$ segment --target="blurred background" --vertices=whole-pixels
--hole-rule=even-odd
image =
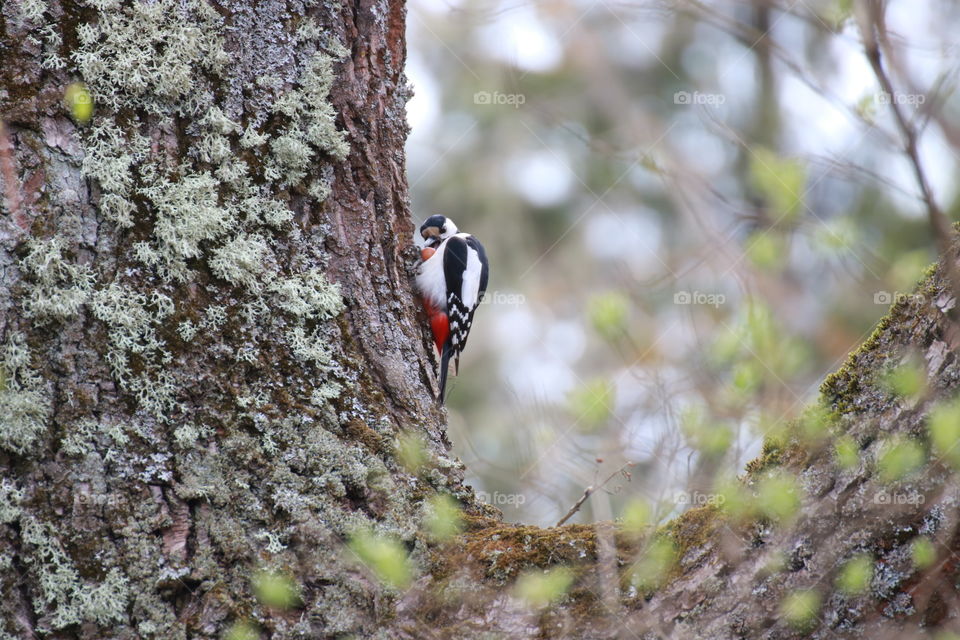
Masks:
[[[449,396],[451,439],[474,487],[509,520],[549,526],[561,518],[589,486],[602,486],[570,521],[585,522],[642,513],[659,521],[710,499],[709,486],[740,473],[770,434],[781,433],[816,398],[818,385],[864,339],[898,296],[908,295],[936,254],[926,209],[891,108],[895,105],[919,134],[919,157],[938,205],[956,220],[959,102],[954,92],[960,60],[960,8],[954,0],[894,0],[887,7],[892,93],[883,91],[868,61],[851,0],[614,2],[599,0],[409,0],[408,75],[416,94],[409,104],[408,171],[415,217],[443,213],[484,242],[491,260],[491,281]]]

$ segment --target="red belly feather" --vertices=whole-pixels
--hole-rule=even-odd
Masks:
[[[429,317],[432,331],[434,339],[438,352],[442,352],[442,348],[449,335],[449,320],[447,314],[439,310],[431,304],[429,300],[423,298],[423,305]]]

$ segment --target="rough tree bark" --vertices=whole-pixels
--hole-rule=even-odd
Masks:
[[[892,435],[929,447],[922,421],[934,405],[956,391],[958,363],[941,338],[951,298],[939,272],[893,310],[872,339],[822,389],[832,431],[855,439],[857,465],[838,466],[830,446],[799,442],[769,449],[744,478],[748,491],[774,468],[798,473],[801,489],[799,517],[788,523],[733,518],[711,507],[693,510],[648,536],[605,523],[544,529],[503,524],[463,486],[461,468],[447,456],[444,416],[433,401],[433,366],[410,286],[410,223],[404,175],[404,7],[396,0],[334,5],[299,1],[159,0],[152,2],[26,0],[0,3],[0,178],[5,196],[0,231],[0,638],[488,637],[671,638],[911,637],[956,623],[957,482],[948,465],[932,455],[922,472],[896,485],[882,484],[875,463]],[[412,587],[381,581],[343,545],[351,535],[369,529],[373,540],[399,540],[416,568]],[[563,566],[574,569],[572,586],[556,603],[531,607],[510,590],[521,572]],[[878,381],[881,373],[913,352],[923,355],[930,391],[916,402],[896,398]],[[464,509],[465,534],[443,544],[421,531],[427,497],[451,493]],[[796,589],[816,589],[823,603],[803,630],[780,619],[782,599]],[[864,553],[874,565],[868,592],[844,596],[834,586],[839,565]],[[82,81],[97,107],[90,122],[75,121],[64,104],[65,86]],[[923,570],[911,563],[911,543],[919,535],[933,541],[935,560]],[[282,606],[263,588],[263,576],[278,576],[297,593]],[[885,490],[924,498],[893,506],[874,499]],[[375,542],[367,561],[396,559]]]
[[[410,285],[412,222],[408,211],[404,164],[406,82],[403,2],[382,0],[352,2],[160,0],[153,2],[22,1],[0,3],[0,119],[4,124],[5,194],[0,233],[0,638],[218,638],[238,620],[248,620],[275,637],[371,636],[392,611],[391,596],[340,547],[350,533],[367,526],[415,545],[423,496],[440,488],[470,503],[457,464],[446,456],[444,416],[433,400],[433,370]],[[297,609],[281,613],[257,603],[250,584],[260,570],[283,572],[300,590]],[[408,474],[393,457],[401,432],[416,433],[432,462],[424,473]],[[92,95],[95,111],[89,122],[78,122],[64,103],[65,87],[79,80]]]

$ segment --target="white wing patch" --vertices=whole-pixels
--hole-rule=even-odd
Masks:
[[[461,299],[467,309],[474,309],[477,305],[479,301],[479,293],[482,268],[478,253],[476,250],[468,246],[467,255],[467,262],[466,269],[463,275]]]

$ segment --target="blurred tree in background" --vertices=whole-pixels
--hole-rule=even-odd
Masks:
[[[907,295],[937,253],[927,211],[894,109],[917,135],[917,158],[939,207],[951,214],[957,207],[957,40],[960,9],[955,2],[896,0],[886,3],[887,72],[894,92],[886,91],[865,54],[861,25],[869,5],[848,0],[622,2],[547,0],[542,2],[413,0],[408,18],[409,74],[415,90],[409,109],[408,171],[415,216],[443,213],[486,242],[493,267],[487,309],[480,310],[463,371],[449,396],[451,439],[485,499],[502,509],[507,520],[553,524],[587,488],[632,461],[632,482],[614,480],[591,497],[573,521],[593,521],[647,509],[661,519],[698,502],[715,479],[734,475],[815,398],[817,387],[897,299]]]

